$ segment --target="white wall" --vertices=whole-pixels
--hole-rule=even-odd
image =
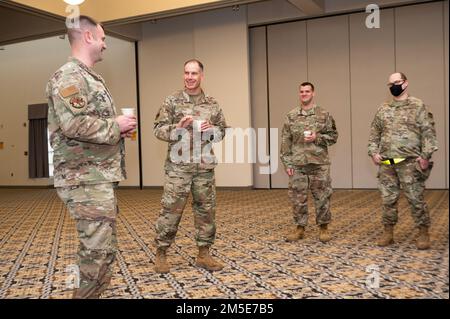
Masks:
[[[434,168],[426,185],[431,188],[442,188],[447,187],[446,168],[448,164],[445,153],[448,145],[445,141],[445,128],[448,124],[445,108],[445,92],[449,88],[445,84],[445,75],[444,41],[443,2],[435,2],[433,3],[403,7],[395,10],[396,62],[396,69],[401,70],[408,75],[409,83],[409,93],[423,100],[433,113],[436,125],[436,132],[439,148],[433,155]]]
[[[393,45],[395,37],[394,31],[394,9],[381,10],[382,27],[378,29],[370,29],[363,27],[367,14],[363,13],[354,14],[350,15],[350,50],[351,62],[350,66],[351,78],[351,99],[352,129],[353,133],[352,143],[353,188],[377,188],[377,168],[367,156],[367,146],[370,132],[368,128],[381,102],[389,99],[389,93],[385,85],[388,75],[395,71],[395,46]]]
[[[448,13],[445,9],[447,1],[407,6],[381,10],[381,29],[368,29],[365,25],[366,13],[355,13],[251,28],[251,56],[256,62],[251,64],[259,69],[252,68],[252,78],[260,78],[252,87],[252,97],[267,90],[262,82],[264,73],[267,78],[266,85],[268,89],[268,105],[255,98],[251,109],[257,112],[270,114],[270,126],[281,129],[283,116],[288,109],[298,105],[297,86],[300,81],[308,80],[316,85],[316,101],[331,112],[335,119],[339,135],[338,142],[330,148],[333,188],[376,188],[376,169],[367,154],[368,135],[373,117],[380,104],[391,98],[386,85],[389,74],[399,70],[407,74],[410,84],[408,93],[423,100],[432,110],[435,119],[439,150],[432,155],[435,165],[427,184],[427,188],[448,189],[448,36]],[[271,179],[273,187],[288,187],[285,172],[277,172]],[[255,186],[263,188],[268,185],[268,177],[257,176]],[[267,127],[269,121],[259,118],[258,126]],[[267,39],[267,73],[265,63]]]
[[[159,186],[163,184],[163,167],[168,144],[155,138],[152,131],[154,118],[166,96],[179,89],[183,89],[183,63],[190,58],[198,58],[205,65],[205,79],[203,87],[207,93],[217,99],[224,113],[228,125],[232,127],[250,128],[249,77],[247,25],[245,6],[238,11],[233,11],[229,8],[168,19],[160,20],[155,24],[147,23],[143,24],[143,40],[139,48],[140,62],[140,82],[142,118],[146,124],[142,129],[143,147],[143,174],[144,186]],[[230,164],[222,163],[216,169],[216,182],[218,186],[233,186],[244,187],[252,185],[252,164]]]
[[[28,104],[46,103],[45,90],[46,83],[50,77],[60,66],[66,62],[70,52],[68,42],[57,37],[43,39],[5,46],[5,50],[0,51],[0,142],[4,142],[5,147],[0,152],[0,185],[17,186],[40,186],[51,185],[52,181],[48,179],[28,179],[28,157],[23,154],[28,150]],[[118,108],[122,105],[136,106],[136,92],[134,58],[134,44],[113,38],[107,38],[108,49],[105,53],[105,60],[96,66],[96,70],[104,77]],[[138,185],[137,157],[137,142],[127,141],[127,162],[129,179],[121,185]],[[22,123],[27,123],[25,128]]]

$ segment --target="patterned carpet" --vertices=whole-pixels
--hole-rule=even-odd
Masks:
[[[279,298],[283,299],[318,298],[449,298],[449,226],[448,191],[427,191],[426,196],[432,219],[431,235],[432,249],[418,252],[414,243],[416,233],[406,200],[402,196],[399,205],[400,215],[395,234],[396,244],[388,248],[378,248],[374,240],[381,234],[380,219],[381,212],[379,194],[372,190],[339,190],[334,192],[332,204],[333,221],[331,225],[333,240],[325,245],[318,241],[318,230],[314,223],[314,214],[310,214],[310,224],[307,228],[306,238],[296,243],[286,243],[283,238],[292,227],[292,218],[286,190],[219,190],[217,198],[217,239],[212,254],[226,265],[223,271],[213,273],[194,267],[197,250],[194,243],[193,217],[190,205],[186,208],[175,243],[168,252],[173,272],[165,275],[156,274],[152,269],[156,251],[153,245],[154,224],[160,208],[161,190],[148,190],[120,189],[118,193],[120,212],[118,223],[119,250],[112,285],[103,298]],[[75,225],[53,189],[0,189],[0,298],[69,298],[71,294],[66,285],[67,266],[75,263],[77,244]]]

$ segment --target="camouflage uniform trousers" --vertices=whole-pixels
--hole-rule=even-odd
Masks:
[[[179,223],[190,192],[192,192],[193,200],[192,206],[194,215],[194,220],[196,231],[195,239],[198,246],[211,246],[214,242],[216,229],[215,222],[215,214],[216,196],[214,170],[199,170],[193,173],[189,172],[176,172],[166,170],[165,177],[164,191],[161,201],[162,208],[158,219],[156,223],[156,236],[155,240],[157,247],[169,247],[175,239]]]
[[[117,203],[114,191],[118,183],[102,183],[100,184],[91,184],[63,187],[58,187],[57,192],[62,201],[65,203],[71,215],[76,221],[77,230],[80,243],[78,251],[78,265],[80,273],[80,286],[74,291],[74,298],[98,298],[102,292],[106,290],[112,278],[112,265],[115,259],[117,243],[116,236],[116,218],[118,211]]]
[[[378,186],[381,193],[383,209],[382,219],[382,223],[386,225],[395,225],[398,220],[398,215],[397,204],[400,194],[400,185],[411,207],[411,212],[414,220],[417,226],[430,226],[430,219],[427,205],[424,199],[425,182],[431,171],[432,165],[431,161],[429,168],[424,171],[421,170],[418,163],[414,158],[409,158],[395,165],[387,165],[381,164],[378,173]]]
[[[289,185],[288,194],[293,206],[294,224],[302,226],[306,226],[308,223],[308,207],[307,203],[308,195],[308,188],[310,189],[314,199],[316,214],[316,224],[320,225],[330,223],[331,219],[330,204],[330,199],[333,191],[331,186],[330,167],[329,165],[306,164],[308,165],[295,168],[294,171],[294,175],[289,177]]]

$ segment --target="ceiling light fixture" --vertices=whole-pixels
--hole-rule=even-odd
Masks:
[[[82,4],[85,0],[62,0],[66,3],[70,5],[78,5]]]

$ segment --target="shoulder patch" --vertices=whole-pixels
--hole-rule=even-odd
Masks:
[[[66,98],[68,97],[79,93],[79,89],[74,85],[72,85],[65,88],[59,90],[60,95],[64,98]]]
[[[78,95],[70,98],[69,103],[72,108],[79,109],[83,109],[86,105],[86,101],[84,97],[80,95]]]

